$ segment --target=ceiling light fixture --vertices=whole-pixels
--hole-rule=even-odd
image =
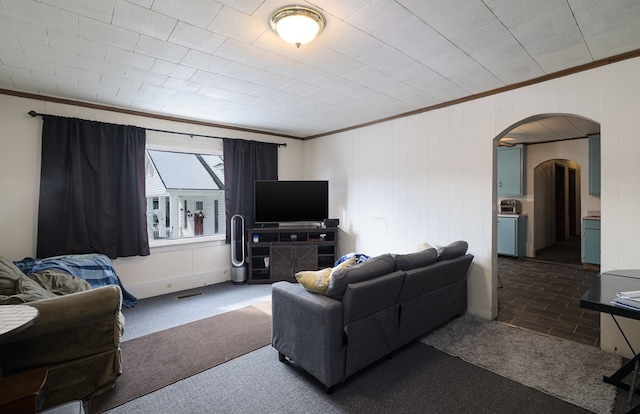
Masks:
[[[288,6],[278,10],[271,16],[270,23],[271,27],[285,42],[296,45],[298,48],[302,45],[310,42],[323,30],[325,22],[323,16],[316,11],[310,8],[299,6]]]

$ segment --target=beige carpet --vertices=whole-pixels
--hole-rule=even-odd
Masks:
[[[269,344],[271,340],[271,330],[270,301],[268,305],[262,304],[243,308],[127,341],[121,343],[123,373],[116,383],[116,387],[111,391],[90,401],[89,413],[100,413],[144,395],[228,361]]]

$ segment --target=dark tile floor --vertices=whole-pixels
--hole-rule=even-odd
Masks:
[[[498,256],[498,320],[502,322],[549,335],[594,346],[600,346],[600,313],[580,308],[579,303],[580,298],[598,277],[598,270],[594,268],[586,268],[580,264],[579,237],[577,254],[575,248],[576,240],[571,240],[556,246],[539,251],[535,259],[518,259]]]

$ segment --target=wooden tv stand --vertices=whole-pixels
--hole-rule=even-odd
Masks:
[[[333,266],[337,258],[338,228],[292,227],[283,226],[270,228],[254,228],[248,230],[248,248],[249,270],[247,283],[251,284],[262,283],[271,283],[282,280],[296,282],[295,273],[305,270],[317,270]]]

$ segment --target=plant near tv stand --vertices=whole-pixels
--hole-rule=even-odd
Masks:
[[[248,231],[249,240],[248,244],[249,270],[248,283],[271,283],[283,280],[295,282],[295,273],[305,270],[316,270],[328,267],[332,267],[336,259],[338,239],[338,228],[297,227],[276,227],[274,228],[253,228]]]

